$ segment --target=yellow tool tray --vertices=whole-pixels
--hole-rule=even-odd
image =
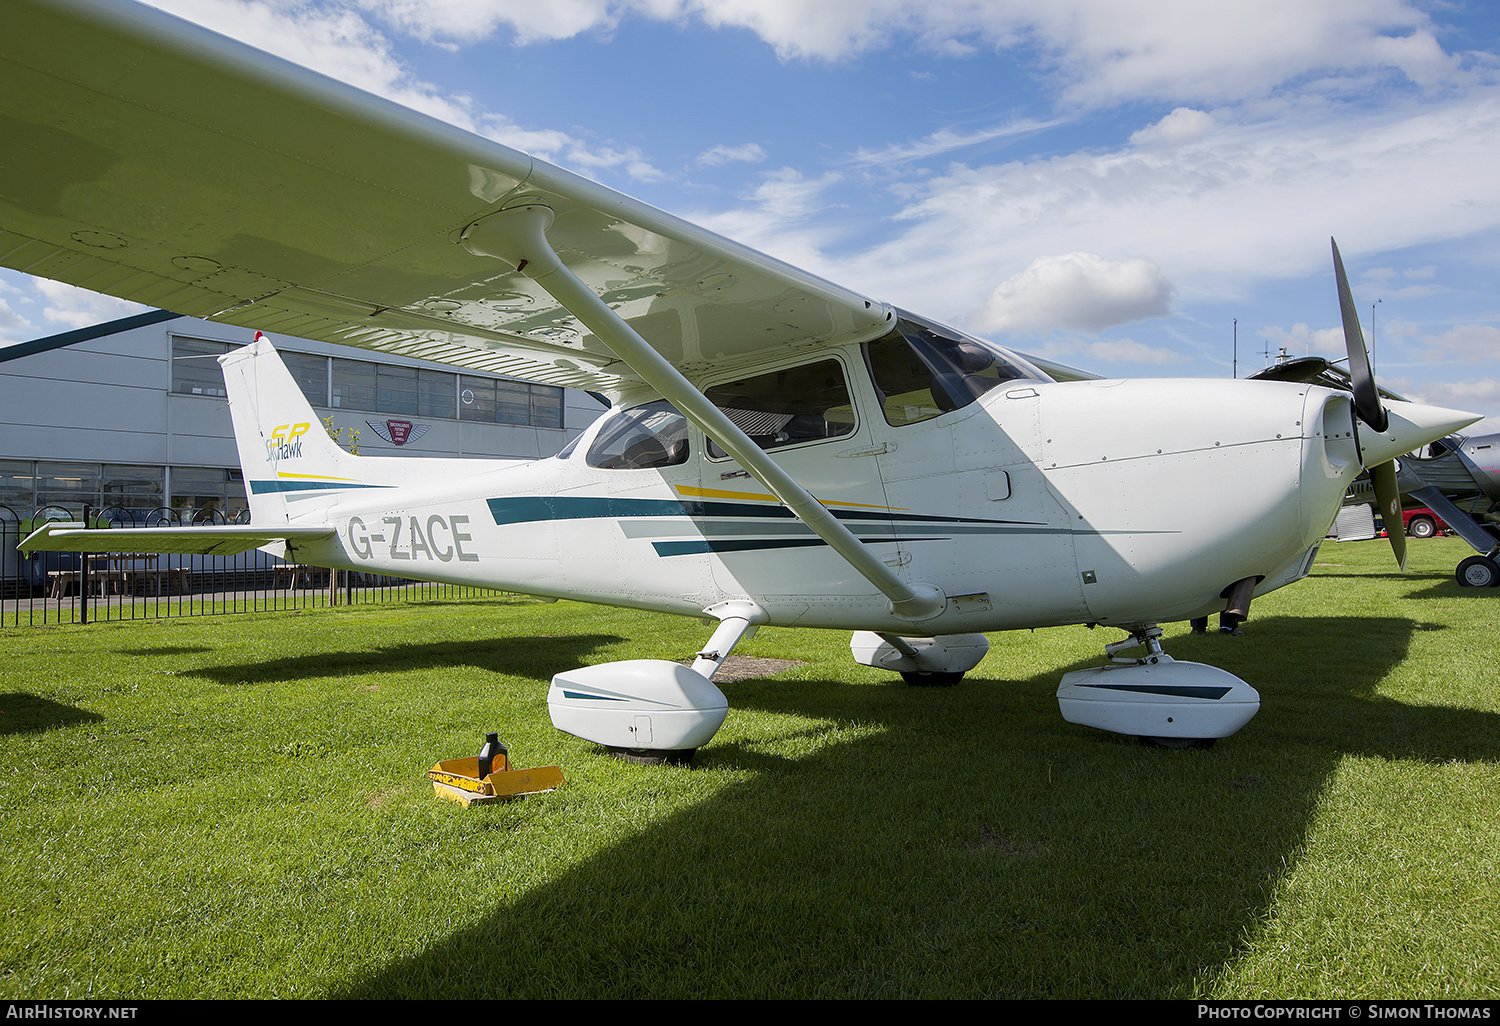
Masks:
[[[564,782],[560,768],[555,766],[515,769],[510,767],[508,757],[500,757],[493,772],[481,778],[479,774],[478,756],[439,762],[429,770],[428,776],[433,781],[436,795],[457,801],[466,806],[491,802],[513,797],[553,790]]]

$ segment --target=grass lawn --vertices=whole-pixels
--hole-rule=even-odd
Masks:
[[[1207,751],[1165,751],[1063,722],[1054,697],[1061,673],[1095,663],[1119,631],[1072,628],[994,635],[990,657],[957,688],[916,688],[850,661],[845,634],[766,628],[739,653],[800,661],[771,677],[726,683],[731,718],[691,768],[631,766],[550,727],[544,701],[551,672],[610,659],[691,656],[711,632],[699,622],[569,603],[501,599],[0,630],[0,995],[7,998],[326,997],[1500,997],[1500,703],[1495,636],[1500,590],[1459,589],[1451,571],[1468,549],[1455,539],[1412,541],[1412,571],[1397,575],[1384,542],[1327,544],[1312,579],[1257,601],[1244,638],[1193,637],[1171,624],[1167,651],[1227,668],[1261,690],[1262,713],[1238,734]],[[560,764],[568,783],[553,793],[471,810],[435,798],[424,773],[434,761],[471,754],[497,730],[519,766]]]

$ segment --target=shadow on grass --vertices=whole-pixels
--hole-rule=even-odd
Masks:
[[[73,726],[82,723],[103,721],[104,717],[96,713],[63,704],[26,692],[0,693],[0,736],[44,731],[57,727]]]
[[[214,651],[210,646],[165,646],[114,649],[120,654],[143,657],[149,657],[196,654]]]
[[[270,660],[207,666],[181,670],[183,676],[200,676],[224,685],[273,684],[323,678],[359,676],[373,673],[447,669],[457,666],[469,666],[510,675],[547,680],[561,667],[580,665],[591,652],[623,641],[616,635],[593,634],[572,636],[495,638],[472,641],[399,644],[359,651],[329,651]]]
[[[1304,842],[1310,814],[1340,756],[1349,753],[1442,760],[1500,756],[1500,717],[1374,700],[1375,684],[1405,658],[1415,624],[1405,620],[1328,617],[1258,619],[1249,638],[1177,638],[1167,648],[1174,656],[1222,665],[1261,690],[1264,711],[1240,734],[1207,751],[1165,751],[1061,721],[1054,690],[1065,666],[1024,680],[970,680],[949,690],[788,678],[727,684],[731,707],[797,713],[820,724],[788,728],[813,754],[787,759],[728,729],[698,754],[698,770],[639,767],[646,775],[734,769],[754,774],[489,913],[483,920],[344,988],[339,997],[1189,997],[1199,992],[1253,934],[1269,908],[1273,885]]]
[[[468,599],[434,598],[430,599],[416,598],[402,599],[403,604],[415,607],[477,607],[516,606],[549,604],[547,600],[524,595],[502,596]]]
[[[1453,575],[1449,574],[1437,582],[1420,589],[1415,588],[1402,596],[1403,598],[1424,599],[1440,598],[1445,599],[1465,599],[1475,601],[1500,601],[1500,588],[1481,588],[1465,587],[1458,585]]]
[[[1317,571],[1318,578],[1345,579],[1356,579],[1397,583],[1412,583],[1425,580],[1446,581],[1457,589],[1457,584],[1452,572],[1418,571],[1413,570],[1403,573],[1394,567],[1387,570],[1365,570],[1356,568],[1344,571],[1320,567]]]

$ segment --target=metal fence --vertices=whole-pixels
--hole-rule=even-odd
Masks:
[[[248,523],[248,510],[231,521],[221,509],[178,510],[44,506],[26,515],[0,504],[0,627],[31,626],[240,613],[387,602],[491,596],[500,592],[286,562],[258,549],[232,556],[172,555],[127,551],[93,553],[19,552],[17,545],[39,525],[49,521],[80,522],[101,528]]]

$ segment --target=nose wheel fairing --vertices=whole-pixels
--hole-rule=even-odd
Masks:
[[[1134,735],[1165,743],[1206,742],[1231,735],[1249,722],[1260,709],[1260,696],[1253,687],[1227,671],[1201,663],[1174,660],[1161,650],[1159,627],[1137,629],[1131,638],[1105,648],[1111,661],[1103,666],[1072,672],[1063,676],[1057,695],[1061,711],[1066,721],[1115,733]],[[1122,659],[1118,652],[1140,645],[1147,651],[1140,658]]]

